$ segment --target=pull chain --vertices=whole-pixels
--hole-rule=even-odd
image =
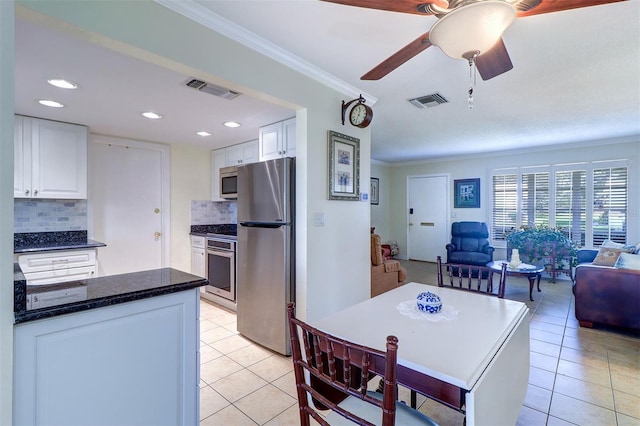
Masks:
[[[474,105],[474,100],[473,96],[474,88],[476,84],[476,69],[475,58],[479,55],[479,51],[470,51],[463,54],[463,58],[467,59],[469,63],[470,71],[470,81],[468,93],[468,109],[473,109]]]
[[[474,100],[473,96],[474,88],[476,84],[476,72],[475,59],[476,55],[475,55],[469,59],[470,73],[470,84],[468,92],[468,109],[473,109],[474,105]]]

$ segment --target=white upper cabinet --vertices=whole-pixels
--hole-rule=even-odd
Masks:
[[[14,198],[82,199],[87,199],[87,128],[83,126],[15,115],[14,130]]]
[[[220,169],[225,167],[253,163],[258,161],[258,139],[212,151],[211,163],[212,165],[211,183],[212,187],[212,201],[230,201],[220,196]]]
[[[253,163],[258,161],[258,139],[225,148],[226,152],[226,165],[228,166],[244,164]]]
[[[295,157],[296,143],[296,122],[295,117],[284,121],[271,124],[260,128],[259,133],[259,143],[260,161],[283,157]]]

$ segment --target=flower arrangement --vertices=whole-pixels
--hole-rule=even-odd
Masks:
[[[506,235],[506,239],[510,248],[518,250],[520,256],[523,261],[539,265],[543,265],[550,273],[554,281],[558,271],[568,271],[571,276],[571,268],[577,264],[577,252],[578,248],[575,243],[571,240],[559,230],[543,226],[536,226],[532,227],[522,226],[521,230],[511,232]]]

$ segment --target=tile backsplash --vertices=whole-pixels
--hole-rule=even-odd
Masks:
[[[217,202],[205,200],[203,201],[195,200],[191,202],[191,225],[229,224],[235,224],[237,221],[237,202]]]
[[[14,232],[19,233],[50,232],[87,230],[87,200],[64,200],[42,199],[14,199]]]

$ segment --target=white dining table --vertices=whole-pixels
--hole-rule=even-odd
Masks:
[[[387,335],[398,337],[398,383],[464,412],[467,426],[481,425],[498,426],[515,425],[527,391],[529,371],[529,310],[524,303],[466,291],[427,285],[412,282],[312,322],[314,327],[344,339],[384,351]],[[442,313],[429,314],[409,309],[420,293],[428,291],[438,295],[442,302]]]

